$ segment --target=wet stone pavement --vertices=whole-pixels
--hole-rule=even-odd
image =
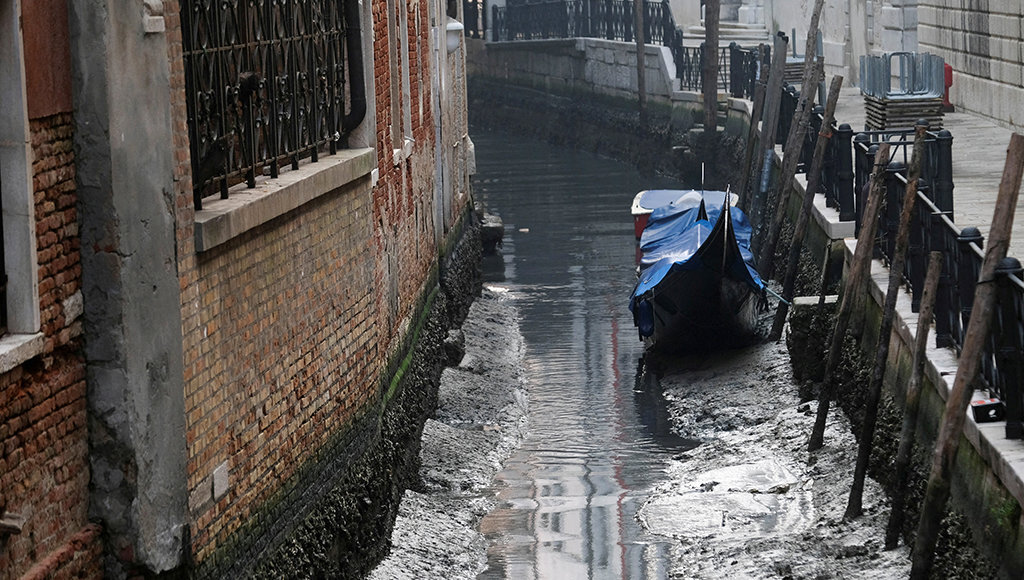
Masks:
[[[906,550],[881,551],[886,501],[874,481],[867,484],[864,516],[853,523],[842,522],[856,448],[842,413],[832,413],[826,448],[810,458],[805,447],[814,412],[799,403],[784,344],[768,344],[698,356],[646,361],[626,305],[635,277],[636,251],[629,214],[631,198],[639,189],[681,186],[661,178],[643,176],[616,162],[507,135],[474,132],[478,173],[473,184],[476,198],[505,221],[505,242],[496,255],[484,258],[485,291],[465,323],[467,355],[459,367],[444,371],[437,421],[427,422],[422,453],[424,489],[407,492],[394,533],[392,556],[375,571],[374,578],[506,578],[515,579],[636,578],[903,578],[909,569]]]

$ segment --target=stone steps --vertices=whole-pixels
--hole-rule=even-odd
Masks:
[[[719,30],[719,47],[727,47],[733,42],[745,47],[751,47],[763,42],[768,44],[771,40],[769,30],[762,24],[747,24],[736,22],[721,22]],[[691,26],[685,29],[683,41],[684,46],[698,46],[704,41],[706,32],[703,24]]]

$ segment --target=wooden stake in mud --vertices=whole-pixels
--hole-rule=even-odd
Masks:
[[[813,109],[815,92],[808,87],[816,86],[822,81],[824,61],[820,57],[816,62],[809,80],[802,86],[809,88],[801,90],[800,102],[790,128],[784,153],[783,166],[776,185],[777,196],[775,210],[767,236],[761,248],[758,270],[762,277],[771,278],[774,272],[774,259],[775,251],[788,206],[788,196],[800,159],[808,126]]]
[[[816,89],[823,79],[823,58],[815,59],[816,49],[816,39],[824,0],[815,0],[814,8],[810,19],[805,47],[804,60],[799,99],[785,144],[783,166],[776,189],[778,196],[775,213],[768,234],[768,238],[762,243],[758,263],[758,269],[763,278],[772,278],[774,266],[774,253],[785,212],[790,185],[795,174],[810,113],[813,106]]]
[[[895,464],[894,486],[890,516],[887,524],[885,546],[886,550],[896,548],[903,525],[906,489],[920,403],[922,379],[924,370],[929,329],[932,319],[938,282],[942,267],[942,252],[934,251],[929,254],[928,266],[920,306],[917,329],[912,357],[911,374],[907,384],[900,439]]]
[[[865,407],[865,415],[861,430],[856,468],[846,511],[844,517],[849,520],[861,515],[864,483],[873,445],[873,437],[877,420],[883,380],[890,347],[892,327],[905,263],[910,231],[910,223],[917,196],[921,161],[928,124],[916,124],[914,145],[893,256],[891,256],[888,284],[883,308],[874,364]]]
[[[703,68],[704,134],[707,158],[704,160],[710,163],[713,157],[712,144],[717,136],[717,122],[718,72],[720,0],[705,0],[705,50]]]
[[[767,188],[778,125],[779,110],[782,96],[782,86],[785,70],[786,53],[788,46],[788,39],[781,33],[775,36],[773,47],[772,61],[765,94],[765,107],[763,113],[763,121],[761,125],[760,158],[754,161],[755,167],[753,184],[749,184],[754,193],[750,209],[761,206],[763,194]]]
[[[831,130],[834,114],[843,80],[842,76],[836,75],[832,81],[826,103],[823,120],[816,144],[810,167],[800,215],[798,217],[791,243],[783,286],[782,298],[779,302],[769,339],[775,341],[780,339],[788,311],[788,303],[792,301],[800,254],[813,206],[813,200],[821,182],[823,161],[828,144],[832,135]]]
[[[744,161],[742,168],[741,180],[738,190],[739,197],[738,206],[745,211],[749,210],[748,203],[748,188],[755,145],[757,138],[758,123],[763,112],[766,89],[766,80],[767,72],[761,69],[767,45],[762,44],[757,47],[757,61],[758,73],[755,81],[753,105],[745,148]]]
[[[984,259],[980,271],[970,318],[964,340],[954,384],[948,398],[933,457],[933,461],[916,536],[912,559],[911,579],[924,580],[929,576],[940,526],[950,491],[950,480],[965,420],[966,410],[973,393],[971,385],[978,374],[991,323],[996,296],[995,270],[1007,251],[1024,168],[1024,136],[1015,133],[1011,137]]]
[[[816,420],[808,445],[809,451],[816,451],[822,447],[829,407],[835,391],[835,372],[841,357],[841,350],[857,294],[862,290],[864,280],[870,267],[878,215],[883,194],[884,174],[889,161],[889,144],[881,143],[876,153],[867,202],[861,221],[861,226],[851,267],[838,312],[836,324],[830,344],[823,381],[820,389]]]
[[[634,2],[634,33],[635,40],[637,63],[637,83],[638,99],[639,119],[640,125],[643,130],[647,130],[647,102],[645,82],[645,41],[643,11],[645,2]]]

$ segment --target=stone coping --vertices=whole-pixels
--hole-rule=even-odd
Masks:
[[[197,211],[195,217],[195,235],[196,251],[201,252],[211,249],[320,197],[370,174],[377,165],[373,148],[340,150],[334,155],[322,157],[316,162],[305,162],[296,170],[283,171],[277,178],[258,177],[255,188],[248,188],[242,183],[230,189],[228,199],[213,199],[204,203],[204,209]]]
[[[1013,440],[1005,438],[1005,421],[986,423],[976,423],[968,408],[963,434],[1007,490],[1020,504],[1024,506],[1024,480],[1020,477],[1024,470],[1024,444],[1019,440]],[[930,336],[926,354],[925,375],[944,402],[952,390],[958,367],[958,359],[953,348],[936,348],[934,338]],[[902,289],[899,293],[893,325],[893,332],[897,333],[901,341],[910,348],[914,343],[918,328],[918,315],[912,311],[912,296]],[[879,259],[873,259],[871,265],[869,292],[874,301],[882,308],[888,286],[889,270]],[[844,245],[847,263],[851,260],[856,246],[856,239],[846,239]],[[975,398],[988,398],[985,393],[976,393]]]

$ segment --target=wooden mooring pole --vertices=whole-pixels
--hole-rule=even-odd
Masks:
[[[919,411],[929,330],[934,310],[935,298],[943,262],[942,252],[932,251],[929,255],[928,265],[920,307],[917,328],[912,356],[911,373],[906,388],[902,426],[894,470],[893,492],[890,515],[887,525],[885,543],[886,549],[894,549],[898,544],[900,533],[903,527],[906,489]]]
[[[775,341],[780,339],[788,311],[788,303],[792,300],[797,272],[799,268],[799,259],[808,224],[813,207],[813,199],[821,183],[822,167],[827,147],[832,135],[831,127],[843,80],[843,76],[835,75],[832,81],[826,103],[821,128],[815,145],[800,214],[797,220],[791,242],[783,285],[782,298],[779,302],[771,331],[769,335],[769,340]]]
[[[772,277],[774,268],[774,254],[785,213],[790,186],[795,174],[800,157],[817,87],[823,80],[824,58],[815,58],[816,50],[816,39],[824,0],[816,0],[809,24],[805,49],[803,71],[798,102],[784,147],[783,167],[777,185],[777,203],[767,236],[761,245],[758,263],[758,272],[766,279]]]
[[[767,189],[778,126],[779,111],[782,95],[782,85],[785,72],[786,53],[788,46],[788,40],[783,34],[777,34],[774,38],[772,60],[765,95],[765,102],[761,127],[760,152],[759,158],[754,161],[754,179],[750,186],[753,190],[753,195],[750,204],[751,215],[758,215],[763,204],[762,196]]]
[[[979,372],[992,318],[996,297],[995,270],[1007,251],[1024,168],[1024,136],[1015,133],[1011,137],[987,245],[979,276],[969,323],[964,339],[954,384],[947,400],[933,458],[931,470],[917,531],[912,557],[911,580],[924,580],[928,578],[934,559],[934,551],[950,491],[950,482],[964,424],[966,412],[973,393],[972,385]]]
[[[703,68],[704,136],[706,162],[710,163],[714,157],[713,148],[717,134],[718,72],[720,0],[705,0],[705,50]]]
[[[915,129],[915,139],[904,197],[893,255],[890,259],[888,284],[882,311],[882,316],[876,348],[876,354],[865,407],[865,414],[860,434],[857,462],[846,511],[844,517],[851,520],[862,513],[863,488],[872,449],[884,375],[890,347],[892,327],[903,275],[910,232],[911,219],[917,196],[921,161],[928,124],[916,124]]]
[[[757,53],[758,73],[755,81],[753,105],[745,148],[744,160],[738,193],[739,197],[738,206],[745,211],[749,210],[749,196],[748,192],[749,180],[758,131],[758,124],[764,109],[767,71],[761,70],[766,48],[763,43],[758,46]]]
[[[838,311],[836,323],[830,344],[823,381],[820,390],[815,424],[808,445],[808,450],[812,452],[822,448],[827,418],[831,401],[835,393],[835,372],[841,357],[841,352],[846,332],[857,296],[861,291],[870,266],[873,251],[874,239],[884,187],[886,169],[888,164],[890,147],[888,143],[881,143],[876,153],[867,202],[861,220],[861,224],[853,259]]]
[[[784,151],[783,165],[776,186],[777,195],[775,209],[767,236],[761,247],[758,265],[758,270],[762,277],[767,279],[772,277],[774,273],[775,252],[788,205],[789,192],[796,174],[813,108],[815,91],[801,90],[801,97],[792,122]],[[818,58],[806,86],[817,86],[823,78],[824,59]]]
[[[644,2],[637,0],[634,4],[634,22],[635,40],[637,63],[637,81],[639,120],[642,130],[646,131],[648,126],[647,119],[647,103],[646,86],[645,40],[644,16],[643,12]]]

